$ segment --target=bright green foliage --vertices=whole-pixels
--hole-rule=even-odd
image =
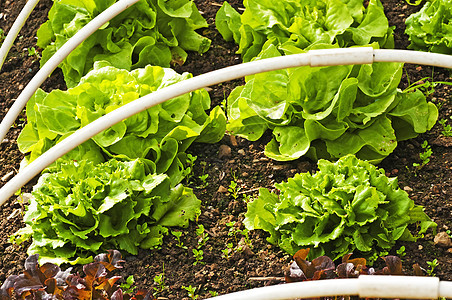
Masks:
[[[250,61],[271,44],[284,48],[292,46],[304,49],[317,44],[336,44],[340,47],[346,47],[354,45],[366,45],[377,41],[381,47],[393,48],[393,28],[388,26],[388,21],[384,13],[383,7],[379,0],[373,0],[365,7],[362,0],[288,0],[284,1],[262,0],[244,0],[245,11],[241,16],[226,1],[218,12],[216,18],[216,26],[226,41],[235,41],[239,46],[238,53],[241,53],[243,61]]]
[[[58,161],[58,171],[43,174],[32,192],[33,196],[24,218],[27,227],[16,233],[20,240],[30,236],[34,239],[28,250],[30,254],[39,254],[41,261],[51,261],[58,264],[63,262],[84,263],[91,259],[90,254],[109,249],[123,250],[136,255],[139,248],[149,249],[160,245],[164,234],[168,232],[167,226],[188,226],[189,220],[194,220],[200,212],[200,202],[189,188],[178,185],[173,188],[167,174],[154,174],[142,159],[125,162],[112,159],[107,162],[96,165],[89,161]],[[70,261],[75,257],[80,257],[74,261]]]
[[[395,149],[398,141],[412,138],[432,128],[438,116],[438,111],[435,105],[426,101],[426,97],[419,91],[403,93],[397,88],[402,75],[402,63],[375,63],[371,65],[317,67],[313,68],[308,66],[268,72],[246,77],[246,84],[233,90],[227,101],[227,111],[229,122],[226,129],[231,133],[253,141],[260,138],[267,129],[272,130],[274,138],[266,145],[265,153],[268,157],[282,161],[294,160],[305,155],[316,160],[320,158],[339,158],[347,154],[355,154],[359,158],[378,163]],[[276,46],[270,45],[261,52],[260,58],[267,58],[281,55]],[[304,50],[293,47],[284,50],[286,54],[300,53]]]
[[[433,152],[431,148],[431,147],[425,139],[423,143],[421,146],[424,150],[424,152],[420,152],[419,156],[422,162],[421,164],[417,163],[413,163],[413,167],[415,167],[417,172],[419,170],[430,162],[430,157],[432,156]]]
[[[438,121],[441,124],[442,128],[441,134],[445,136],[446,137],[452,137],[452,125],[448,124],[446,119],[442,119]],[[452,116],[451,115],[450,120],[452,120]]]
[[[452,54],[452,0],[434,0],[432,1],[426,1],[424,5],[420,11],[409,16],[406,21],[406,29],[405,33],[409,36],[411,43],[407,48],[424,51],[428,51],[446,54]]]
[[[68,154],[73,159],[89,159],[99,163],[104,160],[104,156],[108,158],[128,159],[145,158],[152,172],[168,174],[173,186],[181,181],[186,174],[184,172],[186,157],[185,151],[193,141],[213,143],[219,141],[224,134],[226,123],[224,112],[218,107],[212,109],[209,116],[205,111],[210,108],[210,99],[208,93],[202,89],[172,99],[126,119],[93,137],[89,142],[78,147],[77,156],[74,151]],[[30,100],[27,105],[27,117],[28,121],[18,139],[19,149],[24,153],[29,153],[26,158],[27,162],[31,162],[59,141],[75,131],[113,110],[152,92],[191,77],[188,72],[181,75],[170,69],[151,66],[129,72],[109,66],[104,62],[95,64],[95,69],[83,77],[79,85],[66,91],[54,90],[49,93],[39,90]]]
[[[349,154],[334,163],[324,160],[318,161],[319,171],[313,175],[309,173],[297,174],[286,182],[274,185],[279,191],[273,194],[266,189],[260,189],[260,197],[249,204],[244,223],[248,229],[262,229],[270,233],[268,241],[279,246],[292,255],[299,249],[308,247],[312,248],[309,254],[312,258],[327,254],[334,260],[357,250],[367,257],[374,260],[383,252],[392,248],[397,240],[411,241],[416,240],[407,228],[408,224],[417,223],[420,229],[419,234],[430,228],[436,228],[436,224],[424,213],[422,206],[415,205],[406,192],[398,188],[397,179],[386,177],[383,169],[378,169],[368,162],[360,160]]]
[[[79,82],[81,77],[88,73],[93,67],[95,61],[105,60],[116,67],[129,70],[145,66],[149,64],[166,67],[172,64],[183,64],[187,56],[186,51],[206,52],[210,46],[210,40],[198,34],[195,30],[203,27],[207,27],[207,23],[197,9],[193,1],[185,0],[170,1],[158,0],[141,0],[111,20],[88,38],[67,57],[60,65],[68,87],[73,87]],[[44,49],[41,66],[70,38],[96,16],[116,2],[115,0],[55,0],[49,14],[49,19],[38,31],[38,46]]]

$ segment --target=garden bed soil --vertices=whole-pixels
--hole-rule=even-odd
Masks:
[[[250,232],[251,246],[244,244],[243,235],[229,235],[231,222],[235,222],[234,229],[243,229],[243,221],[247,200],[256,196],[260,187],[273,189],[273,184],[285,180],[298,172],[315,172],[316,164],[304,158],[289,162],[276,162],[264,156],[263,149],[270,138],[269,134],[255,143],[226,135],[220,143],[209,145],[193,145],[188,151],[197,157],[196,165],[189,183],[202,203],[202,213],[197,222],[204,225],[209,238],[203,249],[203,262],[194,265],[195,260],[192,251],[198,243],[195,231],[197,226],[194,222],[186,229],[176,229],[183,231],[182,240],[187,249],[177,246],[174,236],[170,235],[164,238],[164,244],[159,250],[141,250],[137,256],[125,256],[126,264],[120,275],[126,277],[133,274],[137,287],[156,291],[159,287],[154,281],[155,276],[164,273],[164,289],[155,295],[163,299],[187,299],[187,292],[182,286],[196,287],[196,294],[205,299],[215,292],[222,294],[267,285],[280,283],[291,257],[266,241],[267,233],[258,230]],[[441,135],[442,126],[437,123],[432,130],[412,140],[399,143],[397,149],[380,164],[388,176],[397,176],[400,185],[416,203],[425,207],[427,213],[438,225],[438,232],[452,230],[452,138]],[[26,23],[8,56],[0,75],[0,120],[4,117],[8,109],[39,68],[38,57],[28,55],[27,48],[36,47],[36,31],[46,19],[52,0],[41,0]],[[196,4],[209,23],[209,28],[200,31],[212,40],[212,48],[203,55],[191,53],[185,65],[175,69],[179,72],[187,71],[197,75],[241,62],[236,44],[224,42],[214,26],[214,17],[220,3],[208,0],[197,0]],[[0,208],[0,284],[10,275],[22,273],[28,244],[17,245],[9,243],[9,236],[22,227],[23,204],[13,197]],[[399,242],[391,254],[402,246],[407,247],[403,258],[404,272],[410,275],[412,264],[419,263],[424,269],[429,269],[427,262],[437,259],[438,265],[433,272],[442,280],[452,280],[452,248],[434,245],[434,234],[430,232],[416,242]],[[23,112],[0,145],[1,186],[18,172],[23,155],[19,152],[15,141],[25,122],[25,116]],[[406,17],[420,8],[399,0],[382,0],[391,26],[396,26],[395,35],[396,48],[405,49],[409,43],[404,31]],[[438,81],[452,81],[448,70],[407,64],[401,88],[415,81],[426,77]],[[447,85],[436,85],[434,93],[429,96],[440,108],[439,119],[447,119],[451,125],[452,100],[450,101],[451,87]],[[7,32],[26,1],[22,0],[0,0],[0,28]],[[220,104],[235,86],[245,82],[241,79],[208,88],[214,105]],[[426,140],[432,147],[433,153],[428,164],[415,173],[413,163],[420,163],[419,153],[423,152],[421,145]],[[58,69],[42,86],[43,90],[66,89],[61,73]],[[223,257],[223,251],[228,243],[243,245],[242,251],[233,251],[228,258]],[[239,191],[237,200],[227,190],[232,180],[238,183]],[[23,187],[22,192],[30,192],[35,180]],[[236,9],[242,6],[241,1],[231,1]],[[207,186],[199,177],[208,173]],[[378,260],[376,267],[380,267],[384,260]]]

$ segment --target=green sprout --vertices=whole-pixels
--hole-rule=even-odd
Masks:
[[[154,283],[158,286],[153,288],[154,290],[154,291],[153,295],[155,296],[160,293],[161,293],[168,288],[165,285],[165,278],[164,271],[165,273],[164,265],[163,263],[162,272],[162,273],[158,275],[156,275],[153,279]]]
[[[220,294],[216,291],[209,290],[210,295],[213,297],[215,297],[219,295]]]
[[[186,161],[186,168],[182,173],[186,180],[187,185],[188,184],[193,176],[193,171],[195,162],[197,158],[197,156],[194,156],[190,154],[187,154]]]
[[[28,52],[28,56],[31,57],[35,57],[38,61],[41,57],[39,53],[36,49],[35,47],[30,47],[32,48],[27,48]]]
[[[227,246],[227,248],[221,250],[222,254],[222,257],[226,259],[227,260],[229,260],[230,256],[233,251],[233,243],[228,243]]]
[[[443,130],[441,132],[443,136],[447,137],[451,137],[452,135],[452,126],[450,124],[446,124],[447,120],[446,119],[442,119],[438,121],[442,126]],[[449,118],[452,120],[452,117]]]
[[[196,287],[192,287],[190,284],[187,288],[187,286],[182,286],[182,288],[186,290],[190,299],[195,300],[199,298],[199,295],[196,295]]]
[[[429,267],[430,267],[427,271],[428,275],[431,276],[435,276],[434,271],[439,264],[437,260],[437,259],[432,260],[434,261],[428,261],[426,262]]]
[[[176,238],[176,242],[177,242],[176,246],[183,249],[188,249],[186,245],[185,247],[184,244],[181,240],[182,232],[180,231],[171,231],[171,234]]]
[[[398,250],[396,250],[397,255],[400,257],[402,257],[406,255],[405,248],[405,246],[401,246]]]
[[[415,173],[421,169],[430,162],[430,158],[433,153],[431,147],[426,140],[425,140],[421,146],[424,150],[423,152],[419,154],[419,156],[422,162],[420,163],[422,164],[417,163],[413,163],[413,167],[415,167]]]
[[[206,243],[209,239],[209,237],[205,230],[204,226],[202,224],[198,224],[198,226],[196,230],[196,233],[198,237],[198,243],[196,247],[198,249],[202,248]]]
[[[247,194],[244,194],[243,197],[244,202],[247,203],[251,202],[251,195]]]
[[[200,175],[199,178],[201,180],[202,184],[199,188],[203,188],[207,187],[209,183],[207,181],[208,176],[209,178],[209,174],[202,174],[204,175]]]
[[[127,277],[126,282],[122,283],[120,286],[121,290],[122,288],[123,293],[128,294],[132,294],[134,290],[136,287],[133,286],[134,282],[135,282],[134,279],[133,275],[131,275]]]
[[[232,179],[228,188],[228,190],[232,196],[235,200],[238,198],[238,192],[240,188],[240,187],[237,186],[237,182],[233,180]]]
[[[248,229],[244,228],[245,229],[241,230],[240,229],[235,227],[236,223],[235,221],[232,221],[225,224],[227,225],[225,226],[229,227],[228,236],[234,237],[236,243],[238,243],[237,235],[241,235],[244,237],[245,241],[245,243],[249,246],[251,246],[251,242],[249,238]]]
[[[194,261],[193,264],[194,266],[198,264],[198,263],[202,264],[203,262],[202,263],[203,257],[203,250],[192,249],[193,255],[195,259],[195,263]]]

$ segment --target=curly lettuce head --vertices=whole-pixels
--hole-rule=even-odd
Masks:
[[[90,36],[69,55],[60,65],[68,87],[73,87],[80,81],[81,77],[88,73],[93,67],[95,61],[105,60],[115,67],[129,70],[145,66],[149,64],[159,66],[168,67],[172,64],[183,64],[187,56],[186,51],[206,52],[210,46],[210,40],[198,34],[195,30],[207,26],[205,19],[201,16],[194,3],[188,0],[176,1],[150,0],[141,0],[114,18]],[[115,0],[102,0],[98,1],[90,0],[83,1],[71,0],[56,0],[49,12],[49,19],[38,31],[38,46],[44,49],[41,62],[42,67],[62,45],[96,16],[116,2]]]
[[[368,162],[360,160],[349,154],[334,163],[321,159],[318,164],[319,171],[312,175],[308,173],[297,174],[286,182],[275,185],[279,192],[272,193],[261,188],[259,198],[249,203],[244,223],[248,229],[262,229],[270,233],[269,242],[277,245],[292,255],[299,249],[311,247],[310,257],[314,258],[323,255],[329,255],[333,260],[358,250],[372,262],[382,253],[391,249],[397,240],[414,241],[415,237],[408,230],[408,224],[419,223],[419,235],[429,228],[436,228],[436,224],[423,212],[423,208],[414,204],[406,192],[398,188],[397,179],[386,177],[383,169],[378,169]]]

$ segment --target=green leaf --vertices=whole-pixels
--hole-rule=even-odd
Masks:
[[[452,15],[451,2],[450,0],[436,0],[434,1],[427,1],[419,11],[409,16],[406,20],[406,28],[405,33],[409,36],[410,44],[407,48],[417,50],[434,52],[446,54],[452,54],[452,28],[450,23],[450,19]]]
[[[73,87],[92,69],[96,61],[106,61],[116,67],[128,70],[143,67],[149,64],[169,67],[171,63],[184,63],[187,51],[196,51],[200,53],[206,52],[210,46],[210,40],[194,32],[200,28],[207,27],[207,23],[203,18],[192,1],[186,0],[141,0],[111,20],[78,46],[60,65],[68,87]],[[67,0],[55,0],[49,14],[49,19],[38,31],[38,44],[43,50],[41,66],[68,40],[91,20],[115,2],[114,0],[102,1],[87,0],[83,1]]]
[[[237,53],[241,54],[244,62],[251,61],[265,51],[269,43],[281,49],[295,46],[302,49],[312,48],[316,45],[337,45],[341,47],[347,47],[355,45],[366,45],[374,42],[378,43],[379,47],[390,46],[393,39],[393,28],[389,27],[380,0],[372,0],[366,6],[362,1],[352,0],[325,0],[315,1],[311,0],[303,1],[288,0],[281,2],[266,0],[248,0],[243,3],[245,10],[241,16],[227,3],[223,4],[216,16],[215,25],[225,40],[230,41],[234,40],[239,46]]]
[[[226,41],[230,41],[234,40],[236,43],[240,43],[240,31],[239,31],[241,24],[240,14],[234,9],[232,7],[228,2],[224,2],[220,9],[218,11],[215,18],[215,25],[218,30],[222,36]]]
[[[259,197],[248,204],[244,222],[247,229],[262,229],[270,234],[269,242],[277,245],[292,255],[301,248],[311,247],[315,250],[310,256],[314,258],[320,255],[327,255],[336,259],[356,249],[365,257],[374,261],[381,252],[390,250],[398,240],[414,240],[413,236],[407,229],[407,225],[420,222],[421,232],[434,227],[434,222],[423,212],[423,208],[415,205],[405,192],[398,187],[396,181],[386,177],[384,172],[368,162],[360,160],[352,155],[347,155],[334,162],[318,160],[319,171],[312,175],[308,173],[297,174],[286,182],[275,184],[275,191],[271,192],[266,189],[260,189]]]
[[[115,159],[111,159],[106,162],[95,164],[90,160],[72,161],[60,160],[40,178],[33,191],[33,196],[24,218],[27,228],[16,232],[15,240],[21,241],[30,236],[33,240],[28,252],[37,253],[45,260],[74,263],[90,259],[90,255],[97,250],[114,248],[127,251],[132,254],[137,254],[138,247],[151,248],[162,244],[163,234],[167,233],[169,226],[187,226],[189,220],[194,220],[200,213],[200,202],[191,190],[180,185],[173,188],[168,175],[151,173],[145,160],[120,161]],[[78,256],[79,260],[74,259]]]

